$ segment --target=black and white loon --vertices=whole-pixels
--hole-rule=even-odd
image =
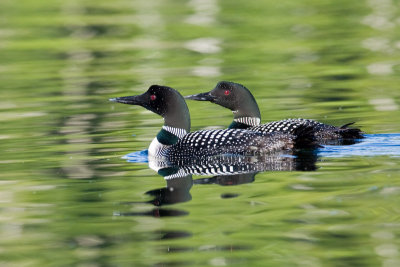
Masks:
[[[163,117],[164,119],[164,124],[161,130],[154,139],[150,145],[148,150],[149,156],[159,158],[165,159],[170,162],[180,162],[188,159],[193,160],[215,155],[228,154],[254,155],[270,153],[279,150],[288,150],[304,145],[314,145],[306,139],[310,136],[307,128],[301,129],[297,135],[281,133],[268,133],[268,134],[239,129],[213,130],[205,130],[190,132],[190,117],[188,108],[182,95],[174,89],[166,86],[152,85],[146,92],[140,95],[112,98],[110,101],[134,105],[139,105]]]
[[[201,101],[208,101],[215,103],[231,110],[234,115],[234,119],[229,128],[234,129],[245,129],[265,133],[279,132],[293,134],[299,126],[307,126],[312,128],[316,140],[320,143],[325,143],[331,141],[336,141],[346,139],[358,139],[363,138],[361,130],[354,128],[348,128],[352,123],[347,124],[340,127],[325,124],[314,120],[298,118],[299,119],[288,119],[261,124],[261,117],[259,108],[254,97],[248,89],[242,85],[234,82],[220,81],[214,89],[208,92],[187,96],[184,98]]]

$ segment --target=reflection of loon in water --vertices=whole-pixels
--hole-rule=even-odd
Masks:
[[[219,155],[199,160],[195,159],[187,161],[183,164],[175,165],[170,165],[168,162],[149,157],[149,166],[161,175],[167,180],[182,177],[189,175],[220,175],[224,176],[229,175],[234,175],[250,173],[255,173],[265,171],[310,171],[315,170],[316,154],[312,151],[297,151],[290,155],[278,153],[265,156],[256,156],[226,155]]]
[[[160,208],[160,206],[190,201],[192,198],[190,194],[190,190],[193,185],[210,184],[217,184],[225,186],[249,183],[254,182],[256,173],[266,171],[311,171],[316,169],[315,165],[317,158],[316,154],[312,151],[297,151],[296,154],[288,155],[284,155],[280,154],[264,156],[254,156],[250,157],[234,155],[224,155],[212,157],[203,160],[193,159],[190,164],[178,166],[169,164],[168,162],[159,160],[152,157],[148,157],[149,166],[166,180],[166,187],[151,190],[145,193],[154,198],[146,202],[158,207],[151,211],[134,213],[123,213],[118,215],[131,216],[137,215],[141,216],[145,215],[158,217],[169,216],[178,216],[187,215],[188,212],[181,210]],[[201,178],[193,180],[191,175],[214,175],[213,177]],[[236,197],[236,194],[221,195],[221,198]],[[136,204],[144,202],[131,202],[127,204]]]
[[[205,184],[234,185],[249,183],[253,182],[257,173],[268,170],[273,171],[311,171],[316,169],[315,163],[320,156],[325,157],[375,156],[385,155],[399,157],[400,153],[399,147],[400,143],[400,134],[384,134],[366,135],[364,141],[350,147],[346,146],[326,146],[316,151],[298,151],[290,156],[284,156],[280,155],[265,157],[258,157],[228,156],[217,158],[217,160],[206,162],[197,162],[193,160],[192,164],[180,166],[170,166],[164,162],[154,162],[150,157],[148,159],[147,150],[128,154],[125,158],[129,162],[142,163],[149,162],[150,166],[164,176],[167,183],[166,187],[149,191],[146,193],[155,198],[147,203],[159,206],[183,202],[192,200],[189,191],[193,185]],[[183,211],[159,209],[152,216],[174,216],[188,214]],[[192,174],[201,175],[214,175],[213,177],[201,178],[192,181]]]

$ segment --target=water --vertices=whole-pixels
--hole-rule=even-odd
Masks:
[[[152,266],[400,266],[400,218],[399,119],[399,17],[399,1],[370,0],[366,1],[226,1],[222,0],[160,1],[92,1],[8,1],[0,1],[0,266]],[[211,90],[219,80],[232,80],[246,85],[257,98],[264,122],[293,117],[312,118],[329,124],[342,125],[353,121],[367,133],[366,140],[351,146],[321,148],[315,157],[315,170],[268,171],[230,175],[189,176],[167,180],[149,168],[144,152],[133,162],[120,158],[132,152],[146,150],[162,124],[162,119],[136,106],[119,105],[107,101],[112,97],[142,93],[152,84],[164,84],[175,88],[185,95]],[[189,102],[193,131],[209,127],[225,128],[232,120],[231,112],[208,102]]]
[[[387,156],[400,157],[400,134],[369,134],[365,135],[365,139],[358,143],[351,146],[326,146],[320,149],[319,156],[326,157],[338,157],[363,156]]]

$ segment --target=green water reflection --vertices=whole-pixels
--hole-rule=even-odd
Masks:
[[[315,172],[266,172],[255,175],[254,181],[234,186],[221,186],[214,184],[193,184],[186,202],[160,206],[147,203],[154,198],[145,192],[166,187],[166,182],[145,164],[124,162],[120,157],[130,152],[146,149],[162,124],[162,119],[140,108],[109,103],[107,98],[144,92],[152,83],[170,85],[186,95],[212,89],[218,80],[232,80],[246,85],[257,98],[264,122],[292,117],[311,118],[338,126],[353,121],[367,133],[400,133],[399,88],[400,76],[399,1],[370,0],[366,1],[242,1],[210,0],[146,1],[142,0],[92,1],[5,0],[0,2],[0,249],[0,266],[172,266],[176,265],[221,266],[227,265],[250,266],[400,266],[399,158],[384,156],[374,157],[320,158]],[[219,106],[189,101],[193,130],[211,126],[226,127],[232,119],[231,113]]]

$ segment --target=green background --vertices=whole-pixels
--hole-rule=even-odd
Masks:
[[[211,90],[219,80],[228,80],[242,83],[252,91],[259,104],[263,122],[293,117],[312,118],[335,126],[354,121],[367,133],[399,133],[400,15],[399,0],[344,1],[286,0],[277,1],[179,0],[54,1],[36,0],[0,0],[0,266],[356,266],[399,266],[400,190],[399,157],[371,157],[319,158],[316,172],[265,172],[257,175],[254,182],[237,186],[193,185],[190,201],[160,208],[143,202],[152,199],[144,192],[165,186],[166,182],[144,163],[128,163],[120,157],[130,152],[146,149],[162,124],[162,119],[142,108],[108,102],[108,98],[142,93],[152,84],[169,85],[185,95]],[[214,126],[225,127],[233,120],[231,112],[211,103],[189,102],[193,130]],[[178,210],[185,216],[156,217],[162,210]],[[239,195],[235,198],[221,198],[226,193]],[[118,216],[122,214],[135,214],[139,216]]]

